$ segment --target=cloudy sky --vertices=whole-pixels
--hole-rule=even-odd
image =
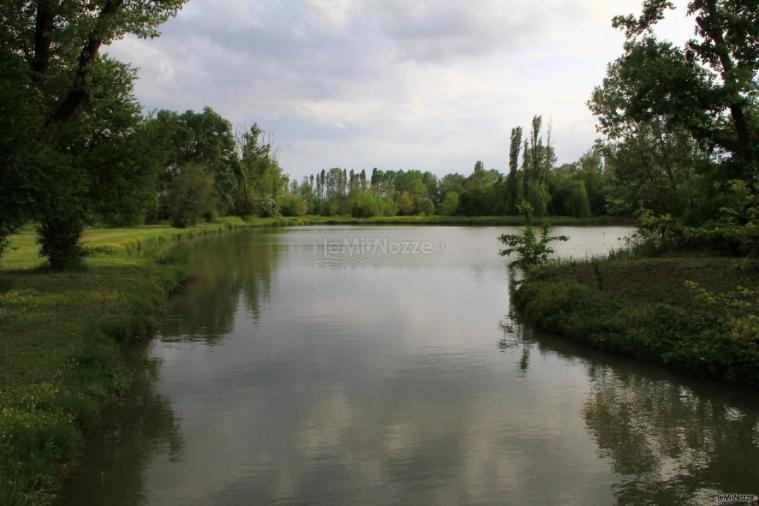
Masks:
[[[440,175],[453,171],[469,173],[476,160],[483,160],[488,168],[505,168],[508,136],[511,126],[527,126],[534,113],[551,120],[559,162],[572,161],[591,146],[596,137],[595,122],[586,105],[593,87],[602,80],[606,64],[622,52],[623,35],[610,27],[610,19],[614,14],[639,12],[641,0],[544,0],[533,2],[501,0],[190,0],[181,13],[163,27],[161,38],[150,40],[129,38],[116,42],[106,52],[139,68],[136,94],[147,109],[201,110],[207,104],[242,129],[256,121],[272,135],[285,171],[297,177],[328,167],[430,170]],[[691,35],[693,22],[685,17],[683,1],[677,1],[678,8],[660,28],[661,35],[679,41]]]

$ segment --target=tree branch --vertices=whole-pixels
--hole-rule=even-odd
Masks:
[[[68,122],[76,118],[89,101],[90,97],[87,84],[87,80],[91,73],[92,67],[108,30],[109,25],[114,19],[124,4],[124,0],[109,0],[102,9],[85,45],[81,51],[73,85],[67,96],[62,102],[53,116],[53,122],[61,124]]]

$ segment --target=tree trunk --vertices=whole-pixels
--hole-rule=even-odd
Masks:
[[[47,72],[49,66],[51,43],[51,33],[54,27],[54,3],[49,0],[38,0],[35,22],[34,55],[31,63],[31,67],[38,79]]]

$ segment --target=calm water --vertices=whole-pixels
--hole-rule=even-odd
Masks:
[[[413,504],[712,504],[718,492],[759,492],[759,400],[755,393],[695,380],[545,336],[534,335],[511,318],[507,274],[496,237],[507,228],[412,227],[406,228],[313,227],[272,232],[251,231],[204,240],[195,244],[196,280],[173,299],[157,338],[132,351],[139,380],[126,402],[112,410],[86,451],[82,471],[65,486],[63,505]],[[572,240],[559,246],[559,254],[580,257],[607,252],[627,230],[615,228],[561,228]]]

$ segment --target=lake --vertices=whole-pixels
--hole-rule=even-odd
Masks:
[[[523,327],[511,312],[508,272],[496,238],[509,227],[297,227],[274,230],[245,231],[199,240],[192,244],[196,278],[170,300],[167,314],[156,335],[129,350],[137,381],[122,403],[110,409],[84,451],[81,469],[66,483],[61,505],[424,504],[708,504],[721,492],[759,493],[759,396],[754,392],[674,373],[644,363],[600,352]],[[610,227],[556,228],[571,239],[556,246],[558,255],[579,258],[608,253],[630,229]]]

